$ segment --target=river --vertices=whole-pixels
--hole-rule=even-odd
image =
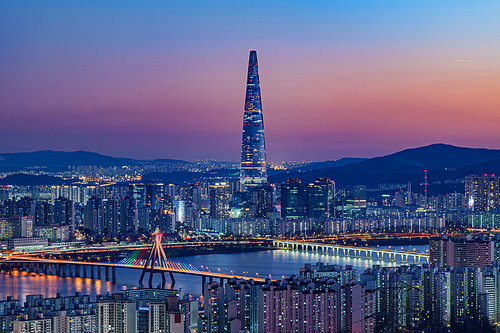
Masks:
[[[361,273],[367,268],[380,263],[372,260],[336,257],[316,253],[280,250],[263,251],[228,254],[215,254],[184,257],[189,262],[200,269],[229,274],[245,275],[250,277],[269,277],[277,279],[299,273],[299,269],[303,267],[305,263],[311,263],[322,262],[344,266],[351,265]],[[99,294],[113,293],[130,288],[137,288],[141,271],[135,269],[117,268],[116,284],[107,281],[96,279],[63,277],[19,271],[13,271],[12,275],[0,274],[0,300],[4,300],[8,296],[12,296],[24,302],[26,295],[41,294],[47,297],[54,297],[58,292],[65,296],[73,295],[77,291],[94,298]],[[201,277],[182,274],[175,274],[176,283],[174,287],[181,290],[181,294],[188,294],[192,299],[196,299],[201,293]],[[428,251],[428,246],[423,245],[417,246],[403,246],[405,251],[413,251],[424,252]],[[161,281],[160,276],[155,273],[154,286],[158,285]],[[385,261],[382,266],[393,266],[400,264]],[[402,246],[398,246],[391,249],[400,249]],[[174,262],[176,258],[171,258]]]

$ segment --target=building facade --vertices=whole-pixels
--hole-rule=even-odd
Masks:
[[[259,76],[258,69],[257,54],[255,50],[250,51],[248,72],[244,113],[241,154],[240,175],[240,181],[242,189],[246,187],[259,186],[267,182],[266,159],[266,152],[261,97]]]

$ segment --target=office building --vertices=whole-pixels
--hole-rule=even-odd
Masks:
[[[308,185],[307,188],[307,216],[315,218],[328,218],[330,215],[330,211],[329,204],[333,197],[333,185],[330,179],[326,178],[318,178],[315,182]]]
[[[281,186],[281,218],[298,218],[306,216],[306,188],[299,178],[289,178]]]

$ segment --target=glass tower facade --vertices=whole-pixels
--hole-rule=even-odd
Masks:
[[[248,72],[244,113],[241,154],[240,177],[241,189],[248,187],[259,186],[267,182],[266,161],[266,154],[264,130],[261,100],[260,84],[258,70],[257,54],[255,50],[250,51]]]

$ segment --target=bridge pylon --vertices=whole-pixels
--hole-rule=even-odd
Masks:
[[[153,235],[153,243],[147,259],[144,265],[141,276],[139,281],[139,285],[142,289],[143,285],[142,281],[147,271],[149,271],[149,280],[148,282],[149,288],[153,288],[152,284],[153,280],[153,275],[155,272],[155,268],[168,268],[167,263],[168,261],[161,244],[162,234],[157,227]],[[161,273],[162,279],[162,289],[165,289],[166,282],[165,273],[164,271],[158,272],[156,273]],[[175,282],[172,272],[169,272],[170,277],[172,284],[172,288]]]

